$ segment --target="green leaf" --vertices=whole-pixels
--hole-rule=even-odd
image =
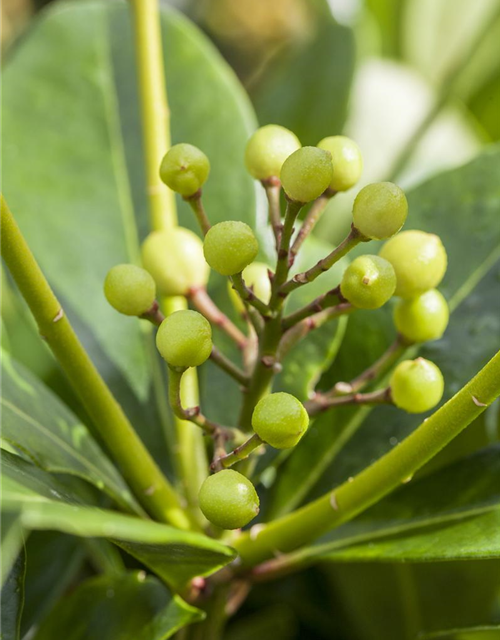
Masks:
[[[19,555],[13,566],[1,591],[0,598],[1,609],[0,628],[0,636],[1,640],[19,640],[20,636],[20,625],[24,604],[24,587],[26,568],[26,558],[23,550]]]
[[[323,137],[341,133],[347,113],[347,107],[355,60],[354,39],[351,29],[336,23],[330,15],[320,15],[312,33],[305,42],[295,42],[283,53],[278,54],[268,67],[262,81],[257,86],[253,96],[260,124],[278,123],[294,131],[304,145],[316,145]]]
[[[138,640],[165,640],[187,625],[202,620],[204,616],[203,612],[187,604],[178,597],[172,597],[167,590],[157,579],[139,571],[117,576],[101,576],[89,579],[80,585],[73,593],[62,599],[42,624],[35,636],[35,640],[52,640],[56,638],[65,638],[65,640]]]
[[[3,419],[2,438],[26,454],[41,468],[54,473],[66,473],[75,475],[86,480],[107,493],[120,505],[129,511],[142,514],[142,510],[132,495],[125,482],[83,424],[57,397],[26,369],[17,363],[4,353],[2,359],[2,372],[3,392],[1,400]]]
[[[476,626],[464,628],[457,628],[422,634],[419,636],[419,640],[488,640],[497,640],[500,636],[500,625],[482,625],[480,626]]]
[[[18,514],[21,526],[28,530],[53,530],[81,537],[99,537],[108,538],[147,566],[166,582],[176,589],[183,587],[191,578],[210,574],[224,566],[235,557],[235,552],[229,547],[200,534],[182,531],[166,525],[84,505],[81,497],[66,480],[63,484],[55,477],[13,455],[2,451],[2,508],[4,512]]]
[[[464,167],[437,176],[409,193],[410,215],[407,227],[423,229],[441,235],[449,256],[449,268],[441,287],[452,307],[450,326],[441,340],[424,346],[418,353],[435,362],[443,371],[446,383],[445,400],[449,397],[474,375],[495,352],[500,338],[500,229],[497,218],[500,201],[500,147],[492,147]],[[419,424],[426,415],[409,415],[392,407],[372,409],[368,407],[354,408],[350,407],[329,412],[316,420],[281,470],[276,484],[270,514],[274,516],[285,513],[299,504],[309,495],[316,496],[358,472],[387,451]],[[322,385],[328,387],[340,380],[349,380],[373,362],[395,337],[389,308],[376,312],[357,312],[350,317],[346,334],[334,364]],[[378,251],[378,245],[369,245],[363,252]],[[417,352],[414,348],[410,353],[413,358]],[[342,456],[336,458],[342,448]]]
[[[0,585],[4,584],[16,560],[23,545],[23,533],[18,516],[14,513],[2,514],[0,521],[1,527],[0,531],[1,545],[1,576]]]

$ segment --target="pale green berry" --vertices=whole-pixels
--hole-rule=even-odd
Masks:
[[[307,430],[309,422],[309,417],[305,408],[301,402],[291,394],[280,392],[265,395],[257,404],[252,415],[252,426],[256,434],[265,442],[278,449],[284,449],[294,447],[299,441]]]
[[[202,287],[208,283],[209,269],[203,255],[203,244],[197,235],[187,229],[180,227],[176,227],[172,229],[152,232],[145,240],[142,246],[142,260],[144,266],[154,279],[159,290],[163,295],[170,296],[186,295],[191,288]]]
[[[317,199],[328,187],[332,179],[333,171],[331,154],[327,151],[314,147],[308,146],[299,149],[290,155],[283,164],[280,177],[284,191],[291,200],[304,203]]]
[[[355,228],[364,236],[371,239],[383,239],[391,237],[399,231],[407,218],[408,210],[408,204],[404,192],[396,185],[390,182],[380,182],[365,186],[357,195],[353,207],[353,220]]]
[[[251,287],[256,297],[263,301],[264,303],[268,304],[271,294],[271,284],[268,273],[268,266],[263,263],[258,262],[254,262],[245,268],[242,275],[245,283],[249,288]],[[229,297],[236,311],[240,314],[244,312],[245,307],[239,295],[233,288],[230,282],[228,282]]]
[[[194,195],[203,185],[207,180],[210,170],[210,163],[206,155],[199,149],[191,144],[181,143],[170,148],[163,159],[160,168],[160,175],[161,179],[169,188],[183,196],[188,197]]]
[[[288,156],[301,147],[300,142],[293,132],[281,126],[271,124],[259,128],[250,138],[247,144],[245,154],[245,160],[246,166],[250,174],[257,180],[266,180],[273,177],[279,177],[283,163],[288,157]]]
[[[156,345],[161,355],[170,366],[178,368],[184,368],[200,366],[209,358],[212,350],[212,333],[210,324],[206,318],[196,311],[188,310],[181,310],[170,315],[161,323],[156,336]]]
[[[363,168],[363,161],[360,149],[354,141],[344,136],[330,136],[320,141],[317,146],[331,153],[333,168],[333,176],[329,188],[337,192],[346,191],[353,187],[359,180],[361,176]]]
[[[238,529],[249,523],[259,512],[259,498],[253,485],[245,476],[231,469],[226,469],[208,477],[202,484],[199,494],[199,506],[205,517],[213,524],[223,529]]]
[[[251,228],[245,223],[238,221],[225,221],[212,226],[205,237],[203,248],[205,259],[212,269],[225,276],[234,275],[243,271],[255,258],[258,252],[258,242]]]
[[[121,313],[130,316],[139,316],[143,314],[151,308],[155,300],[156,294],[156,288],[154,280],[146,270],[132,264],[121,264],[113,267],[108,273],[105,279],[104,286],[105,297],[111,306]]]
[[[415,298],[400,300],[394,309],[394,320],[398,332],[405,337],[408,341],[418,343],[440,339],[449,323],[449,310],[447,302],[441,293],[434,288]]]
[[[386,260],[374,255],[364,255],[357,258],[348,266],[343,275],[341,283],[341,292],[344,297],[357,308],[374,309],[383,306],[392,296],[396,287],[396,276],[392,265]]]
[[[433,363],[420,357],[415,360],[405,360],[396,367],[390,379],[390,384],[392,400],[396,406],[410,413],[420,413],[430,410],[440,402],[444,391],[444,380],[440,369]]]
[[[397,283],[395,294],[404,298],[410,298],[415,297],[428,290],[436,287],[441,281],[446,271],[447,265],[447,255],[444,247],[438,235],[412,230],[403,232],[386,243],[378,254],[392,263],[396,273]]]

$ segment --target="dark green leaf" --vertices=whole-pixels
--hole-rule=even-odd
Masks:
[[[0,636],[1,640],[19,640],[20,636],[20,625],[24,604],[24,587],[26,568],[26,556],[23,549],[19,555],[13,566],[1,591],[0,598],[0,608],[1,612],[0,625]]]
[[[39,466],[47,471],[58,473],[66,473],[78,476],[88,481],[101,490],[105,491],[119,504],[130,510],[141,513],[141,509],[122,478],[86,428],[74,414],[48,389],[27,370],[4,353],[2,359],[2,405],[3,427],[2,436],[5,440],[25,453]]]
[[[58,637],[67,640],[158,640],[166,640],[184,626],[203,619],[203,613],[187,604],[178,597],[172,597],[166,589],[156,578],[148,576],[142,571],[116,576],[102,576],[90,579],[83,583],[72,594],[61,600],[41,626],[35,636],[35,640],[53,640]]]
[[[419,639],[424,640],[497,640],[500,638],[500,625],[482,625],[472,627],[451,629],[423,634],[419,636]]]

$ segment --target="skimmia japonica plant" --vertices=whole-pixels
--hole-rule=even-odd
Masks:
[[[16,361],[16,350],[6,343],[3,356],[2,507],[3,552],[2,637],[18,640],[30,630],[36,640],[148,640],[233,637],[224,626],[262,585],[323,562],[455,559],[498,556],[498,477],[491,447],[448,467],[437,454],[486,411],[500,393],[500,355],[490,348],[498,248],[498,229],[489,229],[480,249],[467,255],[474,233],[498,213],[500,197],[494,185],[500,166],[498,151],[430,184],[419,198],[387,180],[358,187],[363,173],[363,150],[349,137],[333,134],[304,146],[295,133],[277,124],[247,127],[229,163],[210,125],[194,108],[192,124],[171,145],[160,28],[167,33],[167,81],[198,35],[174,13],[159,14],[155,1],[131,1],[144,161],[133,139],[126,153],[117,141],[118,129],[110,124],[110,163],[122,189],[129,162],[145,184],[150,226],[141,221],[140,245],[123,210],[129,260],[116,259],[114,232],[100,245],[104,214],[81,235],[85,258],[79,279],[64,279],[66,265],[80,264],[77,231],[57,238],[48,212],[30,199],[25,166],[16,164],[24,141],[23,110],[14,100],[5,117],[16,133],[7,149],[13,168],[1,207],[2,256],[45,341],[76,394],[51,383],[57,394]],[[80,28],[86,23],[95,35],[103,15],[115,27],[129,15],[121,3],[68,3],[41,24],[42,42],[49,42],[39,64],[52,66],[50,33],[72,35],[85,48],[89,41]],[[93,215],[86,198],[108,201],[87,177],[92,153],[82,138],[81,148],[63,158],[82,170],[78,197],[46,179],[53,166],[44,160],[39,166],[41,202],[70,203],[67,215]],[[49,607],[36,601],[29,566],[39,551],[40,574],[47,574],[37,536],[57,535],[49,560],[61,575]],[[487,292],[471,311],[485,313],[484,348],[469,365],[463,331],[471,319],[455,310],[484,280]],[[337,246],[319,242],[315,234],[339,197],[349,191],[355,194],[348,233]],[[227,108],[229,80],[205,71],[196,78]],[[356,440],[372,412],[403,427],[383,445],[380,423],[361,433],[368,445]],[[30,226],[25,211],[48,236],[45,259],[39,244],[33,253],[22,232]],[[265,204],[266,224],[241,213],[235,205],[256,194]],[[20,86],[19,100],[49,117],[46,103],[24,95]],[[460,229],[460,249],[445,234],[454,214]],[[20,48],[19,59],[29,73],[38,58]],[[447,224],[434,224],[448,196],[452,201]],[[427,628],[413,620],[406,625],[408,640]],[[101,312],[110,324],[95,322],[96,342],[85,334]],[[128,94],[106,94],[106,124],[115,99]],[[174,90],[190,84],[190,75],[179,74]],[[469,228],[461,219],[465,208],[476,220]],[[466,353],[453,372],[447,358]],[[137,372],[147,360],[145,383],[139,385]],[[160,440],[152,439],[149,423],[159,424]],[[86,57],[80,71],[90,84],[103,76],[85,76]],[[352,579],[356,569],[343,573],[342,588]],[[117,365],[112,376],[102,352]],[[232,124],[225,118],[215,126],[219,132]],[[409,578],[402,568],[398,578],[407,588]],[[202,67],[214,52],[201,50]],[[83,538],[77,561],[73,540]],[[178,57],[169,69],[170,45]],[[85,113],[97,104],[93,93]],[[93,256],[94,243],[105,249]],[[132,121],[123,106],[122,120]],[[38,238],[28,230],[30,245]]]

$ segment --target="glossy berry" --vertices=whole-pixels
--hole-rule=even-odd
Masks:
[[[283,127],[278,125],[267,125],[258,129],[250,138],[247,144],[245,154],[245,160],[246,166],[250,174],[257,180],[264,180],[274,177],[279,177],[283,163],[292,153],[301,147],[300,142],[294,133]]]
[[[271,294],[271,285],[268,274],[268,266],[263,263],[258,262],[254,262],[245,268],[242,275],[247,287],[251,287],[255,295],[264,302],[268,304]],[[228,286],[229,296],[236,310],[240,314],[244,312],[245,307],[240,297],[232,287],[229,281]]]
[[[224,221],[213,226],[205,236],[203,247],[205,258],[210,267],[222,275],[228,276],[242,272],[255,258],[258,252],[258,242],[251,228],[245,223],[238,221]]]
[[[396,287],[396,276],[392,265],[386,260],[374,255],[365,255],[357,258],[349,265],[343,275],[341,283],[341,294],[356,307],[370,309],[378,308],[385,304],[392,296]]]
[[[254,410],[252,418],[252,426],[255,432],[263,441],[278,449],[284,449],[294,447],[299,441],[307,430],[309,422],[309,417],[306,410],[300,401],[292,395],[284,392],[268,394],[258,402]]]
[[[155,231],[146,238],[142,246],[142,259],[144,267],[152,276],[155,281],[159,291],[166,296],[186,295],[190,288],[204,286],[208,283],[209,269],[203,255],[203,244],[196,234],[180,226],[166,231]]]
[[[388,182],[380,182],[365,186],[357,195],[353,207],[353,218],[354,226],[366,237],[372,239],[383,239],[391,237],[399,231],[405,222],[408,211],[408,204],[404,192],[395,184]]]
[[[323,149],[330,152],[332,157],[333,171],[333,176],[329,186],[333,190],[337,192],[346,191],[355,185],[361,177],[363,166],[363,162],[361,152],[357,144],[347,137],[343,136],[333,136],[322,139],[318,144],[318,148]]]
[[[231,469],[226,469],[208,477],[204,482],[199,493],[199,505],[202,512],[211,523],[223,529],[235,529],[243,527],[259,513],[259,498],[253,485],[245,476]]]
[[[161,323],[156,336],[156,344],[159,352],[170,366],[178,368],[196,367],[204,363],[210,356],[212,349],[212,333],[210,324],[205,317],[195,311],[187,310],[181,310],[170,315]]]
[[[414,230],[403,232],[386,243],[378,254],[392,263],[396,273],[397,283],[395,294],[404,298],[411,298],[437,286],[441,281],[446,271],[447,265],[447,255],[440,238],[436,235]]]
[[[284,191],[290,199],[298,202],[307,203],[317,198],[328,188],[333,176],[333,170],[331,154],[327,151],[309,146],[297,150],[287,158],[282,167],[280,177]]]
[[[408,341],[418,343],[440,339],[449,323],[449,311],[447,302],[439,291],[432,289],[415,298],[400,300],[394,309],[394,320],[397,329]]]
[[[105,297],[111,306],[121,313],[130,316],[140,316],[151,308],[155,300],[156,294],[156,288],[154,280],[146,270],[132,264],[121,264],[114,267],[109,271],[105,279],[104,286]]]
[[[191,196],[197,192],[207,180],[210,170],[210,163],[206,155],[198,148],[190,144],[183,143],[172,146],[164,157],[160,167],[160,175],[161,179],[169,188],[185,197]]]
[[[440,369],[433,363],[420,357],[415,360],[407,360],[400,363],[393,372],[390,381],[391,394],[394,404],[398,407],[410,413],[419,413],[427,411],[437,405],[442,397],[444,389],[444,381]]]

